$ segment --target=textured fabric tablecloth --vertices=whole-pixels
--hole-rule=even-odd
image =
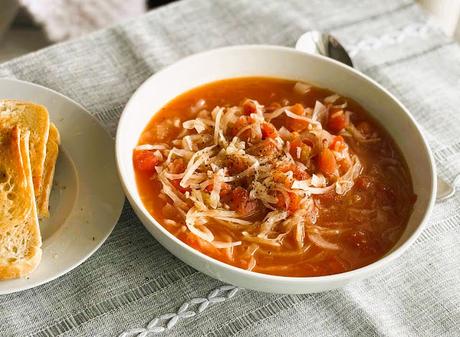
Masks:
[[[113,233],[99,251],[80,267],[53,282],[24,292],[0,297],[0,336],[116,336],[148,336],[156,334],[172,336],[460,336],[460,199],[459,195],[436,206],[428,226],[414,245],[400,258],[372,278],[351,284],[345,288],[324,293],[292,296],[267,294],[231,288],[194,270],[171,255],[148,233],[127,204]],[[119,115],[133,91],[153,73],[187,55],[215,47],[239,44],[269,44],[291,46],[304,31],[314,28],[334,32],[353,54],[356,66],[394,93],[409,109],[422,127],[429,141],[442,177],[451,180],[460,170],[460,48],[430,23],[414,2],[402,0],[300,1],[187,0],[167,6],[126,24],[96,33],[85,38],[58,45],[1,65],[0,76],[28,80],[59,91],[81,103],[114,134]]]

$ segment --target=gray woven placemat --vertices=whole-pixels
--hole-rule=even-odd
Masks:
[[[460,200],[458,196],[436,206],[427,228],[415,244],[403,256],[372,278],[352,284],[343,289],[317,294],[291,296],[263,294],[227,286],[192,269],[172,256],[150,236],[127,204],[115,231],[97,253],[77,269],[50,283],[24,292],[0,297],[0,336],[116,336],[148,336],[156,334],[171,336],[454,336],[460,336]],[[387,88],[406,104],[427,135],[442,177],[451,180],[460,170],[460,48],[431,25],[415,3],[403,0],[372,1],[368,0],[338,1],[222,1],[189,0],[170,5],[123,25],[96,33],[85,38],[58,45],[0,65],[0,76],[28,80],[54,89],[76,100],[90,111],[114,134],[118,117],[133,91],[154,72],[186,55],[219,46],[254,43],[293,46],[297,38],[307,29],[331,30],[353,53],[356,66]]]

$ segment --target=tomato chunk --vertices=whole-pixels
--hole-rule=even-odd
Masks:
[[[289,110],[297,115],[304,115],[304,108],[302,104],[298,103],[294,105],[290,108],[291,109]]]
[[[285,121],[285,126],[291,131],[302,131],[308,128],[309,124],[307,121],[293,118],[287,117]],[[289,110],[295,114],[300,116],[304,115],[304,108],[302,104],[298,103],[289,108]]]
[[[334,137],[329,147],[331,150],[339,152],[343,151],[347,146],[342,136],[339,135]]]
[[[257,200],[250,200],[249,196],[249,192],[245,189],[241,187],[236,187],[232,192],[231,208],[239,213],[244,216],[254,212],[257,207]]]
[[[344,129],[347,125],[347,121],[343,110],[340,110],[335,112],[330,116],[326,126],[326,128],[330,131],[334,133],[337,133]]]
[[[284,165],[279,168],[279,171],[285,173],[289,171],[292,171],[295,179],[298,180],[305,180],[309,178],[310,178],[310,174],[295,164],[292,164],[288,165]],[[292,182],[290,186],[289,184],[289,188],[292,184]]]
[[[284,171],[279,170],[281,171],[274,171],[273,174],[273,179],[276,183],[280,183],[289,188],[292,186],[293,180],[293,179],[288,177],[285,172],[289,171],[288,170]]]
[[[248,164],[247,163],[242,157],[236,156],[230,156],[232,157],[227,157],[226,166],[229,173],[231,175],[239,174],[248,168]]]
[[[221,182],[220,197],[225,196],[231,192],[232,188],[233,187],[229,184],[224,182],[222,184]],[[214,187],[214,184],[212,183],[206,187],[205,190],[210,193],[211,193]]]
[[[297,194],[292,192],[288,192],[288,197],[289,199],[287,203],[285,197],[282,193],[278,192],[276,194],[277,202],[276,204],[277,208],[286,210],[291,213],[293,213],[299,209],[300,207],[300,198]]]
[[[300,208],[300,197],[295,193],[291,192],[289,193],[290,201],[288,211],[292,213],[296,211]]]
[[[255,146],[253,151],[248,149],[248,153],[251,153],[257,156],[267,157],[268,156],[272,156],[278,153],[279,151],[276,145],[272,140],[266,139],[261,142]]]
[[[293,171],[295,180],[305,180],[310,178],[311,177],[309,173],[306,171],[302,169],[297,166],[296,165]]]
[[[319,170],[324,174],[328,176],[334,175],[337,170],[337,163],[333,153],[331,150],[326,148],[327,149],[323,149],[318,158],[318,162]]]
[[[292,157],[296,160],[301,162],[305,164],[308,164],[312,150],[312,147],[304,143],[303,142],[300,138],[301,137],[295,137],[290,143],[290,149],[289,151]]]
[[[271,138],[276,138],[277,136],[277,131],[275,127],[271,124],[265,122],[261,124],[262,139]]]
[[[155,166],[159,164],[160,160],[155,156],[153,152],[149,151],[134,151],[133,157],[133,161],[135,168],[141,171],[146,172],[152,172],[152,174],[155,170]]]
[[[302,146],[301,145],[303,144],[302,141],[298,135],[297,137],[293,138],[290,142],[290,151],[289,151],[291,155],[295,158],[297,158],[297,148]]]

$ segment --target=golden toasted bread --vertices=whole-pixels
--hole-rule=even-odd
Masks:
[[[44,170],[41,183],[41,187],[40,194],[36,197],[37,203],[38,214],[40,218],[47,217],[49,216],[49,198],[52,187],[55,168],[55,166],[58,156],[60,141],[60,136],[58,130],[52,122],[50,125],[48,139],[46,147],[46,156],[44,166]]]
[[[25,131],[17,126],[10,128],[0,128],[0,280],[12,279],[26,276],[36,268],[41,260],[41,238],[35,203],[29,152],[29,131]]]
[[[17,125],[23,131],[30,130],[30,141],[29,145],[30,151],[30,160],[32,173],[32,177],[35,195],[39,197],[46,154],[46,147],[49,130],[49,115],[47,110],[44,106],[29,102],[25,102],[13,100],[0,100],[0,128],[12,128]]]

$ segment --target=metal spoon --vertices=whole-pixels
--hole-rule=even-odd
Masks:
[[[334,59],[347,65],[353,67],[352,61],[349,55],[343,46],[329,33],[317,31],[310,31],[303,34],[298,40],[295,47],[296,49],[307,53],[318,54]],[[456,192],[455,185],[460,182],[460,174],[455,179],[452,185],[447,182],[438,176],[437,179],[437,191],[436,198],[437,202],[445,200],[453,196]]]

